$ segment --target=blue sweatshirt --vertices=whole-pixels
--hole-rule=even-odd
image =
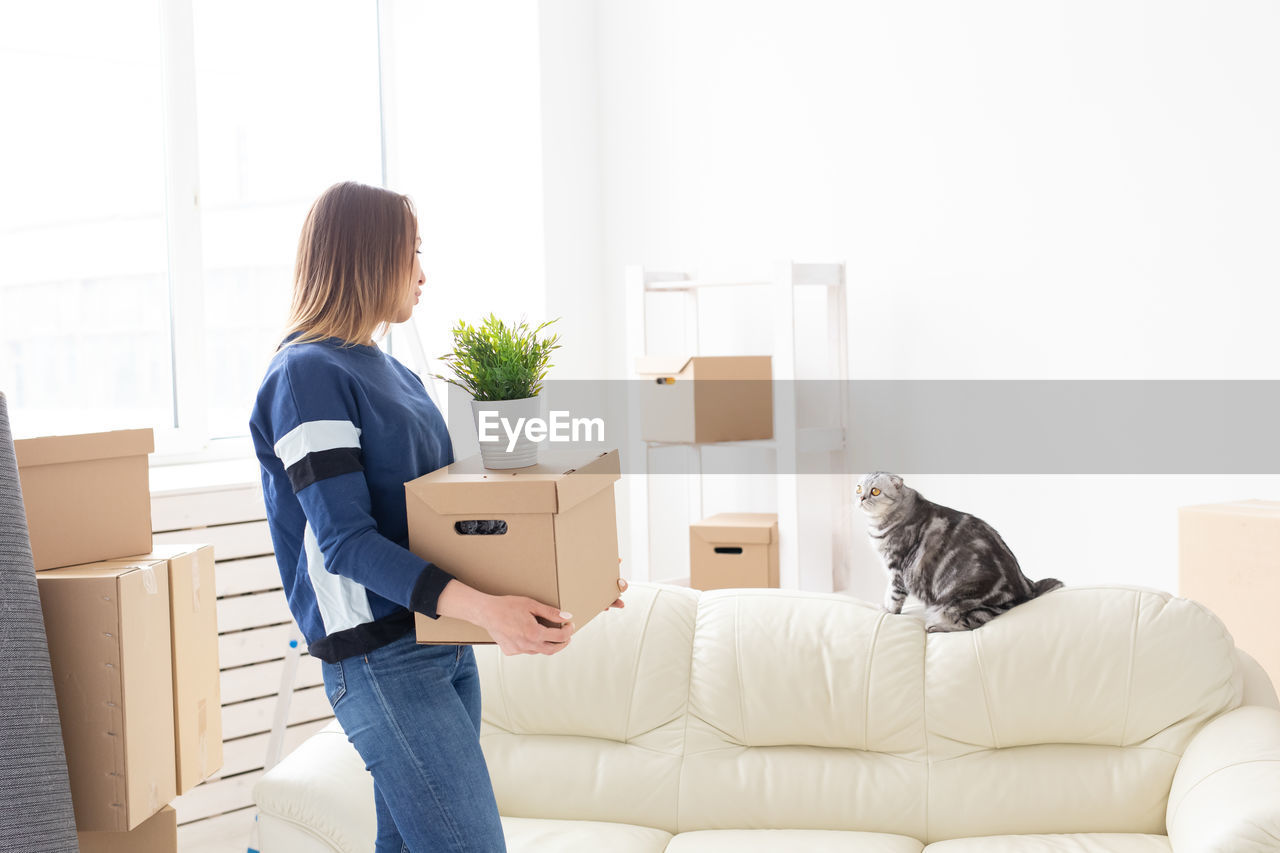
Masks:
[[[285,347],[275,354],[258,392],[249,426],[260,468],[269,527],[290,609],[314,657],[333,662],[383,646],[413,629],[413,611],[437,618],[437,599],[452,575],[409,552],[404,483],[453,462],[452,449],[444,420],[416,375],[374,346],[346,346],[334,339]]]

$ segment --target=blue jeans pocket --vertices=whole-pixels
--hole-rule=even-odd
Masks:
[[[345,677],[342,662],[332,663],[322,663],[322,670],[325,692],[327,698],[331,706],[335,708],[346,693]]]

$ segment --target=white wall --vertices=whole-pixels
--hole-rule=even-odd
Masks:
[[[553,328],[565,342],[555,356],[555,379],[598,378],[601,353],[606,351],[610,332],[604,322],[607,291],[603,278],[602,247],[604,232],[600,175],[597,52],[595,0],[557,0],[540,4],[541,100],[544,197],[542,209],[545,241],[546,316],[560,318]]]
[[[459,316],[475,321],[492,310],[508,321],[525,315],[532,324],[559,317],[554,329],[570,344],[557,352],[555,379],[594,377],[609,334],[604,324],[606,289],[601,281],[603,233],[599,174],[595,3],[591,0],[558,0],[540,5],[516,0],[477,4],[393,0],[383,3],[391,61],[384,76],[389,164],[388,185],[413,196],[419,214],[427,288],[414,318],[430,358],[449,350],[449,329]]]
[[[597,6],[599,153],[603,218],[604,316],[609,329],[623,329],[622,270],[628,264],[685,267],[744,261],[844,259],[849,265],[852,376],[860,378],[1276,378],[1280,373],[1273,329],[1280,312],[1280,258],[1273,245],[1280,226],[1280,51],[1280,7],[1264,2],[949,3],[745,2],[738,0],[601,1]],[[1032,576],[1055,575],[1070,583],[1121,582],[1176,589],[1176,507],[1236,497],[1280,497],[1279,478],[1103,477],[942,478],[910,477],[930,497],[983,515],[1005,535]],[[882,583],[874,556],[855,539],[848,589],[878,599]],[[628,375],[620,334],[603,341],[612,376]]]
[[[544,261],[542,132],[538,9],[533,5],[515,0],[481,4],[394,2],[381,5],[390,20],[384,27],[384,48],[392,59],[385,69],[389,186],[411,196],[418,211],[426,286],[414,318],[429,359],[451,350],[450,328],[461,317],[473,322],[492,311],[511,321],[523,315],[539,323],[548,309]]]

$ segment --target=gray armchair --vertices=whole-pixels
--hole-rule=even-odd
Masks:
[[[78,850],[66,763],[39,596],[35,576],[5,397],[0,392],[0,849],[9,853],[48,853]]]

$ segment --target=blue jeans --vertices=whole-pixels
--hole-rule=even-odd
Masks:
[[[470,646],[418,645],[412,632],[384,647],[334,663],[322,663],[324,686],[334,713],[374,779],[377,826],[376,853],[444,853],[488,853],[506,849],[493,789],[479,741],[481,698],[475,656]]]

